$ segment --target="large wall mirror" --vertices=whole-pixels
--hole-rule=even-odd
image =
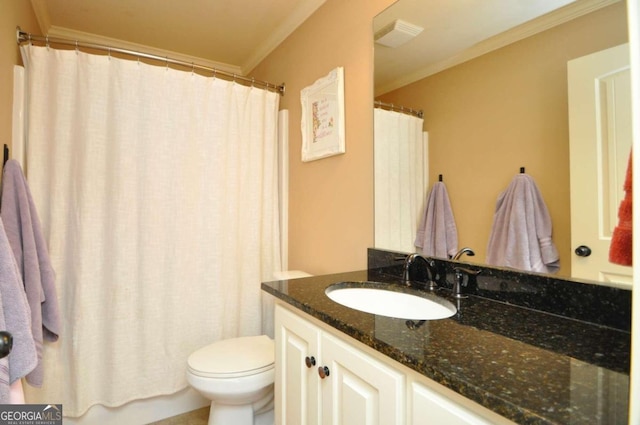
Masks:
[[[373,28],[374,37],[379,39],[391,28],[400,29],[400,39],[383,40],[386,44],[375,43],[375,96],[377,101],[423,111],[424,148],[425,152],[424,182],[428,190],[441,177],[447,188],[457,229],[459,247],[470,246],[477,254],[473,257],[465,257],[465,261],[484,263],[497,199],[522,168],[534,179],[548,208],[553,227],[553,239],[560,256],[560,269],[555,275],[566,278],[573,277],[629,288],[631,267],[621,267],[610,274],[597,273],[587,277],[575,274],[576,246],[583,244],[577,225],[584,225],[591,210],[575,208],[575,192],[598,193],[590,175],[578,178],[570,168],[581,164],[570,144],[568,62],[628,43],[626,2],[614,0],[548,0],[540,2],[520,2],[509,0],[490,0],[479,2],[464,2],[399,0],[374,19]],[[625,194],[622,188],[628,156],[626,152],[618,158],[619,168],[611,171],[620,189],[612,198],[615,205]],[[617,208],[609,208],[609,228],[616,225]],[[407,199],[396,199],[386,203],[406,207]],[[376,237],[376,248],[397,249],[387,245]],[[422,28],[418,35],[411,35],[415,25]],[[611,275],[627,275],[617,282]],[[376,168],[376,186],[382,177]],[[601,223],[592,227],[602,234]],[[603,249],[593,247],[594,257]]]

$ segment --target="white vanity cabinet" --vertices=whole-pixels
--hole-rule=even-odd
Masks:
[[[277,303],[275,313],[276,363],[275,394],[275,425],[383,425],[405,424],[412,425],[465,425],[514,424],[508,420],[450,390],[313,318],[285,304]]]
[[[275,412],[277,424],[298,424],[302,425],[331,424],[355,425],[360,424],[405,424],[405,378],[403,374],[345,343],[289,310],[278,306],[275,317],[276,341],[276,401]]]
[[[379,424],[400,425],[405,424],[405,377],[402,373],[329,334],[321,333],[321,367],[327,367],[330,372],[322,384],[322,423],[326,425]]]
[[[316,425],[321,423],[321,383],[317,371],[318,365],[317,361],[320,357],[320,330],[315,326],[279,305],[276,305],[275,316],[275,347],[276,353],[275,400],[275,424],[283,424]]]

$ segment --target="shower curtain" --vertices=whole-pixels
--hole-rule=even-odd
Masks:
[[[427,133],[422,131],[423,119],[402,113],[375,108],[374,113],[375,224],[375,247],[407,252],[415,252],[414,240],[426,199],[428,184],[428,160]]]
[[[197,348],[220,339],[266,332],[270,324],[264,321],[260,285],[280,269],[277,170],[277,114],[280,95],[265,90],[135,61],[43,47],[23,46],[23,54],[27,76],[26,129],[26,173],[42,223],[57,278],[57,286],[64,318],[60,341],[45,348],[45,384],[41,390],[28,389],[27,401],[37,403],[63,403],[65,416],[79,416],[94,404],[117,406],[136,399],[174,393],[188,386],[185,377],[187,356]]]

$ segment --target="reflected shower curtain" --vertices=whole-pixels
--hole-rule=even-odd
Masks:
[[[428,185],[427,134],[422,131],[423,119],[401,113],[375,108],[374,113],[374,159],[375,181],[375,247],[407,252],[415,252],[414,240],[426,199]]]
[[[27,147],[26,172],[48,242],[55,270],[64,324],[60,341],[45,348],[45,384],[41,390],[28,390],[28,402],[63,403],[65,415],[78,417],[94,404],[117,406],[132,400],[175,392],[187,386],[185,375],[187,355],[203,345],[224,338],[263,333],[260,281],[269,280],[280,265],[277,176],[277,127],[278,94],[217,79],[128,60],[25,45],[23,53],[27,75]]]

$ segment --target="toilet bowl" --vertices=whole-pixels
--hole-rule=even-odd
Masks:
[[[212,402],[208,425],[254,425],[254,417],[273,408],[273,388],[275,373],[275,355],[274,342],[266,335],[236,338],[219,341],[201,348],[190,355],[187,362],[187,380],[192,387]]]
[[[208,425],[261,425],[265,423],[273,424],[273,407],[275,368],[275,348],[273,340],[265,335],[222,340],[206,346],[192,353],[187,360],[187,382],[203,396],[211,401]],[[274,279],[283,280],[312,276],[304,271],[290,270],[274,273]],[[262,422],[258,424],[258,417]]]

